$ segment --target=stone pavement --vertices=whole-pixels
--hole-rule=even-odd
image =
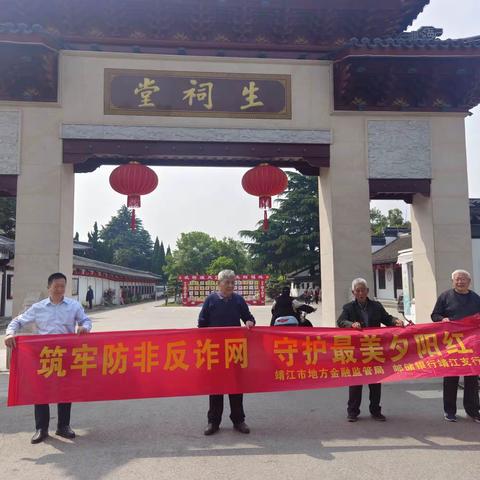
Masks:
[[[477,479],[480,473],[480,426],[465,418],[465,413],[461,409],[459,422],[454,424],[443,421],[441,401],[441,379],[383,385],[382,405],[389,420],[384,424],[369,419],[367,395],[364,391],[363,412],[359,422],[352,424],[345,421],[346,388],[247,395],[245,401],[247,420],[252,429],[251,435],[242,435],[231,428],[227,409],[220,433],[206,438],[202,433],[206,421],[207,397],[170,398],[74,404],[72,415],[72,426],[79,436],[71,442],[52,435],[44,444],[32,445],[28,442],[33,432],[33,407],[6,408],[8,374],[0,372],[0,471],[4,479],[136,479],[140,478],[155,479],[263,479],[297,480],[322,478],[330,480],[386,478],[390,480],[419,478],[441,480],[455,478],[464,480]],[[118,310],[109,318],[108,312],[94,313],[95,331],[155,328],[189,328],[199,310],[177,307],[162,308],[153,304],[143,304]],[[261,324],[268,321],[268,308],[262,307],[254,312]],[[319,317],[310,316],[317,326]],[[54,407],[51,417],[57,417]]]

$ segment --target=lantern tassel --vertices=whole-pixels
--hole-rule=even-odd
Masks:
[[[267,196],[261,196],[263,197],[259,197],[259,208],[271,208],[271,197]]]
[[[132,208],[137,208],[141,207],[141,199],[140,195],[134,194],[129,194],[127,200],[127,207]]]
[[[269,223],[266,209],[265,208],[264,213],[263,228],[264,232],[268,231],[269,227]]]
[[[135,209],[132,210],[131,223],[131,230],[135,232],[136,226]]]

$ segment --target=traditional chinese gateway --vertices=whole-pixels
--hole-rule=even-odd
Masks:
[[[426,0],[163,0],[0,0],[0,192],[17,196],[14,314],[27,299],[40,295],[47,271],[72,272],[72,251],[74,172],[90,172],[102,165],[138,161],[148,165],[254,166],[265,162],[319,177],[323,314],[325,325],[332,325],[340,306],[347,300],[352,277],[363,276],[372,281],[369,224],[369,199],[403,199],[412,204],[412,239],[415,274],[417,320],[426,321],[438,292],[449,286],[449,273],[457,267],[472,269],[467,189],[464,118],[480,101],[480,37],[442,41],[440,28],[427,27],[407,34],[406,29],[430,1]]]

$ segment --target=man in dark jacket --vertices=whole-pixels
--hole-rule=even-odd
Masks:
[[[235,279],[235,273],[231,270],[223,270],[218,275],[218,291],[209,295],[206,299],[202,307],[198,320],[198,327],[222,327],[241,326],[240,320],[243,320],[247,328],[252,328],[255,324],[255,320],[242,296],[234,293]],[[211,435],[218,431],[223,412],[223,403],[224,397],[222,393],[221,395],[210,395],[209,400],[208,424],[204,432],[205,435]],[[251,431],[245,421],[245,416],[243,408],[243,394],[229,394],[231,413],[230,417],[236,430],[247,435]]]
[[[366,281],[362,278],[355,278],[352,283],[352,293],[355,299],[351,302],[343,306],[343,310],[337,321],[337,325],[342,328],[351,328],[360,329],[368,327],[381,327],[382,324],[386,326],[404,326],[403,321],[388,314],[380,302],[374,301],[368,298],[369,289]],[[360,413],[360,409],[362,394],[362,385],[349,387],[349,397],[347,411],[347,418],[349,422],[356,422]],[[381,398],[381,383],[369,384],[370,396],[370,405],[369,407],[372,418],[379,421],[385,421],[386,417],[381,412],[380,400]]]
[[[93,307],[93,304],[92,304],[94,296],[94,294],[93,290],[91,286],[88,286],[87,292],[86,295],[86,301],[88,302],[89,308],[90,309],[94,308]]]
[[[462,270],[456,270],[452,273],[452,277],[453,288],[442,293],[437,300],[436,304],[431,315],[432,322],[442,322],[457,321],[480,312],[480,296],[468,288],[472,279],[468,271]],[[465,411],[475,422],[480,423],[478,380],[478,376],[464,376],[464,396],[463,400]],[[443,388],[444,417],[446,421],[457,422],[456,411],[456,404],[459,379],[458,375],[451,377],[444,377]]]

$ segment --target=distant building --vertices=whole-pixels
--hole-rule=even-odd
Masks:
[[[160,282],[161,277],[150,272],[138,270],[102,262],[77,255],[73,255],[73,266],[71,292],[71,297],[85,304],[88,286],[92,287],[94,294],[93,305],[100,305],[106,303],[119,304],[122,291],[124,299],[134,297],[144,299],[155,299],[155,286]],[[0,270],[1,274],[0,283],[1,294],[0,309],[0,317],[12,315],[12,286],[14,275],[14,263],[15,241],[0,235]],[[90,250],[91,246],[84,242],[74,242],[74,253],[80,253]]]
[[[409,229],[388,227],[384,230],[384,234],[371,237],[372,262],[374,281],[374,285],[370,287],[371,295],[387,306],[396,307],[399,300],[404,304],[405,315],[410,319],[415,319],[415,307],[414,272],[412,246],[412,239]],[[474,287],[480,288],[480,199],[470,199],[470,214],[472,245],[473,267],[472,275]],[[307,289],[315,288],[315,285],[320,285],[320,272],[318,263],[315,267],[315,275],[311,276],[307,268],[293,272],[287,276],[291,283],[292,296],[300,296]],[[457,268],[464,268],[461,264]]]
[[[416,321],[415,306],[414,269],[413,256],[413,252],[411,247],[399,251],[398,262],[402,269],[403,287],[403,304],[405,316],[412,321]],[[473,282],[471,287],[478,292],[480,288],[480,199],[470,199],[470,217],[472,244],[473,270],[471,273]],[[456,268],[465,268],[460,263]]]
[[[294,271],[287,275],[287,279],[291,285],[291,295],[295,297],[301,297],[305,291],[310,290],[314,290],[321,287],[320,272],[320,265],[317,263],[314,267],[313,275],[309,268],[304,268],[300,270]]]
[[[411,249],[412,245],[412,241],[410,233],[400,233],[398,237],[389,242],[382,248],[374,252],[372,256],[372,261],[374,277],[373,295],[380,301],[395,300],[402,294],[402,271],[401,266],[398,262],[399,252],[406,249]]]

